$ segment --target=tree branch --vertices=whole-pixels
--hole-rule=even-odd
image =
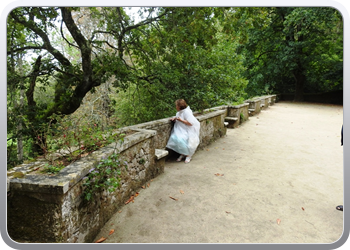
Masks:
[[[16,52],[21,52],[27,50],[34,50],[38,49],[41,50],[45,48],[42,46],[26,46],[24,47],[13,49],[10,50],[12,51],[7,51],[7,55],[9,55]]]
[[[48,37],[46,33],[42,30],[32,21],[27,22],[26,20],[20,18],[12,11],[10,14],[11,16],[16,22],[21,24],[32,31],[39,36],[40,36],[44,43],[42,47],[51,53],[63,66],[67,67],[71,66],[71,64],[69,60],[61,53],[52,46]]]
[[[262,53],[257,57],[257,60],[260,60],[260,57],[264,55],[265,54],[279,52],[277,51],[266,51]]]
[[[79,48],[75,45],[70,43],[66,38],[63,33],[63,27],[62,29],[63,25],[63,20],[61,21],[60,30],[62,38],[67,42],[67,45],[68,43],[71,47],[72,46],[76,48]]]
[[[78,45],[81,52],[82,61],[83,77],[83,81],[77,86],[75,90],[75,94],[78,97],[83,97],[91,89],[93,85],[92,78],[92,70],[91,57],[92,49],[89,42],[82,34],[79,29],[76,25],[71,15],[70,8],[66,7],[61,7],[62,16],[63,20],[67,28],[71,34],[73,38]]]

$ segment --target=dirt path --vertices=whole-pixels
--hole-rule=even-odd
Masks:
[[[191,163],[166,162],[165,173],[154,179],[147,188],[139,191],[139,196],[135,198],[135,202],[126,205],[109,220],[96,238],[107,237],[106,243],[333,243],[341,237],[343,230],[343,213],[335,209],[336,205],[343,204],[343,149],[340,145],[340,132],[343,121],[343,106],[280,102],[252,117],[237,129],[228,129],[226,136],[218,140],[203,150],[197,151]],[[116,230],[113,234],[108,236],[110,229]]]

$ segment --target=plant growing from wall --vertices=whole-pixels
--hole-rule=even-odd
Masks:
[[[114,153],[107,158],[103,158],[96,167],[91,169],[86,177],[84,177],[85,181],[83,185],[85,188],[83,194],[84,199],[88,201],[92,200],[95,193],[101,192],[104,190],[111,192],[115,191],[119,187],[120,183],[120,177],[123,168],[127,169],[127,163],[125,160],[124,162],[120,161],[118,153]]]
[[[245,117],[243,113],[241,111],[240,116],[240,123],[244,122],[245,121]]]
[[[54,114],[48,124],[43,124],[41,131],[43,132],[37,134],[36,142],[42,150],[43,154],[42,157],[46,159],[48,162],[42,171],[43,173],[54,174],[59,172],[62,168],[100,148],[117,141],[123,141],[124,134],[113,133],[113,128],[102,130],[99,124],[84,123],[79,119],[73,119],[70,117],[64,117]]]
[[[45,165],[43,170],[42,171],[43,173],[52,174],[56,174],[62,169],[65,167],[63,164],[59,163],[60,164],[56,164],[52,165],[48,164]]]

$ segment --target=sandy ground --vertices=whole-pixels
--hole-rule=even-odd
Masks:
[[[343,120],[343,106],[279,102],[253,117],[236,129],[228,129],[225,137],[219,139],[204,149],[197,151],[189,164],[172,160],[167,162],[164,173],[151,181],[149,187],[139,190],[139,196],[135,198],[135,202],[125,206],[109,220],[96,238],[106,237],[105,243],[333,243],[341,237],[343,232],[343,212],[335,210],[335,206],[343,204],[343,149],[340,145],[340,133]],[[112,229],[116,230],[109,236],[108,234]]]

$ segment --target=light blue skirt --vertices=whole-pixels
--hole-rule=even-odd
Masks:
[[[189,155],[189,153],[188,142],[182,138],[175,135],[175,133],[172,133],[169,139],[166,147],[173,150],[178,153],[181,154],[185,155]]]

